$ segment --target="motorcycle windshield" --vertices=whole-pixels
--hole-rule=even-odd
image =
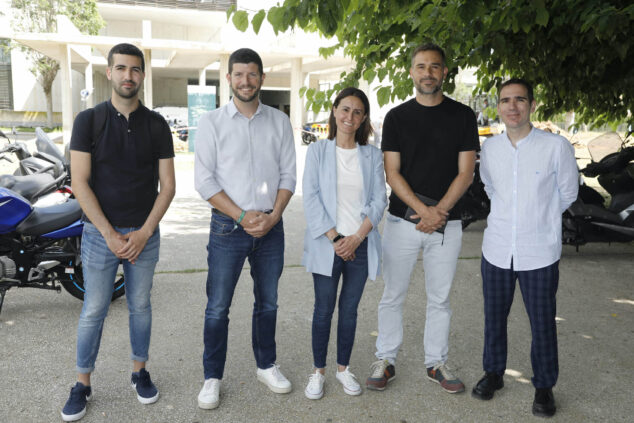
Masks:
[[[36,135],[36,146],[38,151],[52,156],[59,160],[60,162],[65,163],[65,159],[61,151],[57,147],[46,133],[42,129],[38,127],[35,131]]]
[[[598,163],[602,159],[608,155],[619,151],[622,145],[622,138],[615,132],[607,132],[595,138],[588,142],[587,147],[592,160],[593,161]]]

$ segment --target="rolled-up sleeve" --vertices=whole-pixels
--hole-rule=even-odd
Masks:
[[[304,212],[308,231],[313,239],[317,238],[332,228],[337,224],[329,216],[323,203],[321,189],[319,181],[319,175],[320,163],[318,155],[318,144],[311,144],[307,151],[302,183]]]
[[[369,194],[370,199],[368,204],[363,207],[362,215],[367,216],[370,220],[374,228],[377,228],[383,216],[387,203],[385,177],[382,157],[381,152],[377,149],[372,149],[371,157],[373,166],[372,171],[372,190]]]
[[[200,117],[195,140],[195,154],[194,181],[195,189],[205,201],[206,201],[224,189],[219,184],[215,176],[217,158],[216,141],[217,143],[216,135],[208,113]]]
[[[294,193],[296,185],[296,181],[297,177],[296,172],[296,157],[295,146],[292,127],[288,118],[285,118],[283,126],[282,143],[282,147],[280,151],[280,179],[278,189],[285,189]]]
[[[574,148],[569,141],[562,137],[561,143],[557,173],[557,182],[560,195],[560,207],[562,213],[575,201],[578,195],[579,183],[579,178],[578,169],[574,152]]]

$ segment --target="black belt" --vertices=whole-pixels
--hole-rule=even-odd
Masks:
[[[233,218],[232,217],[216,208],[212,208],[212,212],[220,216],[228,218],[233,220]],[[271,209],[267,210],[264,210],[263,213],[267,214],[271,214],[273,210]]]

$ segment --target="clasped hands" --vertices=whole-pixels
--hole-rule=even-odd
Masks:
[[[434,206],[422,206],[425,208],[415,209],[416,214],[412,215],[412,218],[420,218],[420,221],[416,225],[416,230],[430,234],[437,230],[445,224],[449,215],[448,211],[438,205]]]
[[[108,248],[120,259],[127,259],[131,264],[135,264],[136,260],[143,250],[152,233],[148,233],[142,229],[123,234],[113,229],[111,233],[105,237]]]
[[[268,214],[260,211],[253,210],[245,211],[245,214],[240,224],[244,229],[246,233],[256,238],[264,237],[269,232],[272,227],[276,225],[280,218],[272,213]]]
[[[334,243],[333,244],[335,254],[342,258],[345,261],[353,261],[356,257],[355,252],[357,248],[358,248],[362,241],[361,237],[355,234],[348,236],[346,236]]]

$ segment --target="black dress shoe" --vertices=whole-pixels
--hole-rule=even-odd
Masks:
[[[555,402],[553,394],[551,388],[537,388],[535,392],[535,396],[532,408],[533,415],[541,417],[551,417],[555,414],[556,410]]]
[[[488,400],[492,399],[495,391],[501,389],[504,385],[503,380],[503,376],[495,373],[490,372],[486,372],[484,376],[480,380],[472,390],[472,396],[479,399],[484,400]]]

